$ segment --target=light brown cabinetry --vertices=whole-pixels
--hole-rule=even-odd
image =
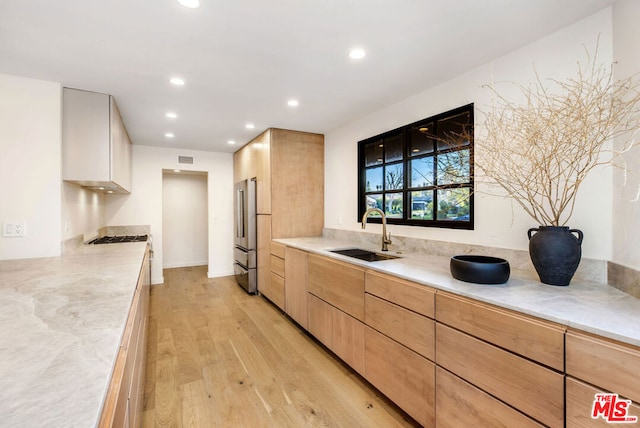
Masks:
[[[424,426],[433,426],[435,419],[435,350],[434,291],[430,288],[367,270],[365,274],[365,317],[366,331],[365,362],[365,378]]]
[[[308,277],[309,331],[355,370],[364,375],[365,366],[364,361],[364,325],[362,321],[364,317],[364,269],[316,255],[310,254],[308,258]]]
[[[436,428],[457,428],[480,427],[505,428],[531,428],[543,426],[488,394],[440,367],[436,367]]]
[[[271,239],[321,235],[324,223],[324,137],[320,134],[309,133],[271,128],[265,131],[234,154],[234,182],[252,178],[256,178],[256,195],[258,238],[258,290],[284,310],[284,295],[274,290],[270,283],[274,279],[278,288],[282,281],[272,276],[270,251],[266,248]]]
[[[307,330],[309,318],[308,311],[308,252],[288,247],[285,250],[284,266],[281,267],[284,271],[285,285],[284,289],[285,295],[285,312],[299,324]],[[275,257],[271,260],[277,264],[279,259]],[[272,263],[272,271],[274,269]]]
[[[364,269],[346,263],[321,256],[310,254],[308,259],[309,279],[309,292],[324,300],[360,321],[364,321]]]
[[[149,269],[149,253],[147,249],[140,273],[133,300],[114,369],[99,423],[99,427],[140,427],[143,407],[144,381],[146,361],[147,327],[149,308],[150,274]]]
[[[563,347],[564,331],[562,327],[463,298],[439,292],[436,297],[436,364],[453,374],[545,425],[553,427],[562,427],[564,423],[564,396]],[[556,371],[539,363],[559,365],[560,369]],[[479,412],[485,411],[478,407]]]
[[[566,427],[603,426],[607,423],[602,418],[596,419],[591,419],[591,412],[596,392],[606,392],[619,394],[621,399],[632,400],[635,404],[630,407],[628,414],[640,418],[640,381],[640,348],[616,342],[570,329],[566,335],[567,410],[566,419]]]
[[[367,326],[365,340],[366,347],[365,356],[365,377],[369,381],[422,425],[428,427],[434,426],[435,418],[435,365],[430,361],[384,335]]]
[[[436,317],[439,322],[446,324],[503,348],[553,368],[560,371],[564,370],[564,337],[565,327],[499,308],[449,294],[438,292]]]

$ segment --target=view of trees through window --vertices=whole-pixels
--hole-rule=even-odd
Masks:
[[[448,112],[440,114],[359,142],[359,217],[363,215],[366,209],[376,207],[384,211],[389,223],[473,229],[473,103]]]

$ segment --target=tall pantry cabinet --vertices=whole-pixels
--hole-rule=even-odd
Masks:
[[[324,136],[320,134],[270,128],[251,141],[234,154],[234,182],[252,178],[256,178],[257,219],[258,237],[257,247],[258,291],[284,310],[286,279],[284,277],[284,287],[278,286],[281,282],[277,273],[272,287],[271,246],[271,239],[321,235],[324,221]],[[278,261],[277,250],[274,259]]]

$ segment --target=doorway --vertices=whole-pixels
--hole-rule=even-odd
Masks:
[[[162,204],[163,240],[163,268],[171,268],[208,265],[208,211],[207,172],[182,171],[178,172],[163,170],[163,200]]]

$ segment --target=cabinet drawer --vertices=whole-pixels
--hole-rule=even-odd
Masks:
[[[365,349],[365,325],[358,320],[333,307],[332,310],[332,322],[333,326],[332,349],[334,353],[355,370],[359,373],[364,376],[365,372],[365,359],[364,355]]]
[[[331,350],[333,346],[332,339],[333,333],[332,312],[334,308],[324,301],[309,293],[309,332]]]
[[[283,277],[272,272],[270,274],[270,285],[268,295],[264,294],[277,306],[284,311],[285,308],[285,285]]]
[[[538,423],[463,380],[441,368],[436,366],[436,411],[437,415],[436,428],[456,428],[479,427],[510,428],[514,427],[523,428],[543,427]]]
[[[414,351],[431,360],[435,358],[434,352],[435,340],[435,322],[431,319],[393,304],[369,294],[365,294],[365,323],[373,328],[406,346]]]
[[[328,258],[311,254],[308,261],[309,277],[309,292],[310,292],[359,320],[364,322],[364,269],[359,268],[339,261],[335,261]]]
[[[451,328],[437,323],[436,328],[436,363],[481,389],[546,425],[553,427],[562,427],[564,423],[564,380],[563,375]]]
[[[600,390],[570,377],[566,378],[566,428],[578,428],[599,427],[612,426],[602,416],[597,419],[591,418],[595,393],[608,392]],[[634,402],[628,410],[628,415],[640,417],[640,406]]]
[[[440,322],[464,331],[474,336],[553,368],[559,371],[564,371],[564,327],[513,312],[444,293],[438,293],[436,297],[436,319]]]
[[[365,290],[366,292],[428,317],[434,318],[434,306],[435,292],[431,288],[375,272],[367,271],[365,275]]]
[[[425,427],[433,427],[435,422],[435,367],[433,363],[423,357],[370,328],[365,326],[365,342],[366,346],[365,357],[365,378],[375,386],[391,400]]]
[[[285,250],[286,246],[282,244],[275,242],[271,241],[271,254],[283,259],[285,258]]]
[[[284,278],[285,276],[285,260],[282,258],[277,257],[273,255],[272,254],[270,260],[271,264],[271,268],[270,266],[271,272],[272,272]]]
[[[640,348],[624,345],[575,331],[568,331],[566,337],[566,370],[567,374],[628,398],[636,402],[640,402]]]

